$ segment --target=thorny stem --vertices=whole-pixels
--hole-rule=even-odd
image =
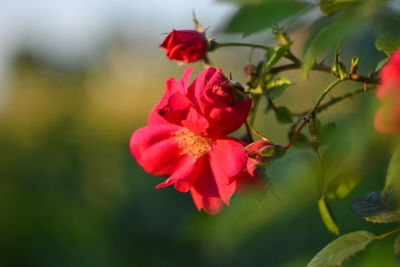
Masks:
[[[288,145],[286,146],[285,147],[286,150],[290,149],[292,145],[293,145],[303,128],[309,123],[310,119],[309,118],[305,118],[304,117],[303,122],[300,126],[296,131],[290,141]]]
[[[350,98],[364,92],[369,91],[376,88],[376,86],[368,86],[366,87],[360,88],[356,90],[349,92],[340,96],[331,98],[331,100],[318,107],[316,111],[314,112],[319,113],[325,110],[336,103],[346,99],[349,98]]]
[[[311,118],[318,108],[320,103],[331,90],[343,80],[337,79],[339,80],[336,80],[330,84],[325,89],[314,105],[312,109],[308,112],[306,114],[303,119],[302,123],[295,132],[289,143],[285,148],[286,150],[290,149],[293,144],[296,140],[303,128],[310,122]],[[298,120],[291,129],[295,129],[295,128],[299,122]]]
[[[251,127],[254,125],[256,115],[260,99],[260,97],[258,96],[253,99],[253,105],[250,112],[250,123],[249,123]]]
[[[216,46],[217,48],[226,47],[247,47],[258,48],[266,50],[272,49],[270,47],[262,45],[246,43],[237,43],[231,42],[229,43],[217,43]]]
[[[283,56],[290,60],[293,62],[293,63],[275,67],[270,70],[269,73],[276,74],[284,71],[291,70],[300,69],[302,66],[302,61],[295,56],[289,51],[288,53]],[[247,43],[240,43],[230,42],[228,43],[215,43],[216,47],[214,48],[231,47],[245,47],[258,48],[266,50],[273,49],[267,46],[255,44]],[[370,77],[362,76],[358,74],[351,74],[348,78],[349,80],[371,84],[379,84],[379,79],[374,79],[376,78]],[[331,67],[327,66],[323,64],[315,64],[310,70],[320,71],[324,72],[331,73]]]
[[[318,107],[315,111],[315,113],[319,113],[326,110],[327,109],[333,105],[344,100],[352,97],[365,92],[370,91],[376,88],[376,86],[372,85],[357,89],[353,91],[349,92],[337,97],[332,97],[331,100],[330,100],[323,104]],[[299,116],[299,120],[293,125],[297,126],[300,123],[301,119],[311,111],[305,111],[294,115]]]
[[[302,65],[301,62],[297,63],[288,64],[272,68],[270,71],[270,73],[276,74],[284,71],[300,69]],[[362,76],[358,74],[352,74],[350,75],[349,75],[348,79],[353,81],[366,83],[371,84],[378,84],[380,80],[370,77]],[[324,72],[331,73],[331,68],[328,66],[321,64],[315,64],[311,70],[319,71]]]
[[[306,116],[308,118],[310,118],[314,112],[318,109],[319,105],[321,102],[330,91],[337,85],[341,82],[343,81],[339,79],[337,80],[336,80],[330,84],[325,89],[317,101],[314,105],[312,109],[310,110]]]
[[[248,136],[246,136],[249,142],[252,143],[254,142],[254,139],[251,132],[251,128],[248,121],[246,119],[245,124],[247,135]]]
[[[314,105],[311,110],[299,114],[299,119],[292,125],[291,129],[295,132],[289,143],[285,148],[287,150],[291,147],[298,137],[303,128],[310,122],[312,116],[316,113],[318,113],[326,109],[332,105],[345,99],[374,88],[375,87],[367,87],[366,84],[370,84],[375,85],[379,83],[379,80],[372,77],[368,77],[353,73],[348,75],[345,79],[338,79],[333,82],[327,87]],[[337,98],[333,98],[322,106],[320,106],[321,102],[332,89],[338,84],[345,80],[349,80],[364,83],[364,88],[359,89],[345,94]],[[289,51],[285,56],[285,57],[294,63],[274,67],[268,71],[272,74],[277,74],[284,71],[300,69],[302,66],[302,62]],[[232,42],[230,43],[215,43],[216,48],[227,47],[247,47],[264,49],[268,51],[271,48],[267,46],[247,43],[236,43]],[[251,130],[254,123],[256,110],[258,106],[259,98],[255,102],[253,108],[253,114],[251,114],[250,123],[246,122],[246,128],[248,133],[248,137],[252,140]],[[314,64],[311,70],[319,71],[328,73],[332,73],[331,67],[321,64]],[[272,109],[274,109],[274,103],[268,99],[269,104]],[[301,120],[303,120],[302,124],[295,130]]]
[[[219,43],[215,42],[215,49],[225,47],[247,47],[263,49],[267,51],[273,48],[270,48],[272,47],[262,45],[246,43],[237,43],[233,42],[227,43]],[[299,64],[302,62],[290,52],[289,52],[283,56],[285,57],[293,62],[293,64]]]

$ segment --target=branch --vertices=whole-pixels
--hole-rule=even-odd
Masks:
[[[331,90],[343,80],[338,79],[333,82],[326,87],[323,92],[314,105],[311,109],[310,111],[306,112],[303,118],[303,122],[297,130],[295,130],[297,126],[300,122],[301,121],[301,117],[292,125],[291,130],[295,132],[295,133],[289,143],[285,148],[287,150],[291,147],[296,140],[302,130],[310,121],[312,117],[316,112],[318,110],[319,106],[322,101]]]
[[[214,40],[213,39],[213,44],[211,50],[212,50],[224,47],[244,47],[257,48],[267,50],[267,51],[272,49],[271,47],[262,45],[247,43],[237,43],[233,42],[227,43],[218,43]],[[290,52],[289,52],[285,54],[284,57],[290,60],[295,64],[297,64],[301,63],[299,59],[296,57]]]
[[[273,74],[276,74],[284,71],[300,69],[302,65],[301,62],[300,63],[296,63],[288,64],[272,68],[269,72]],[[380,79],[376,79],[371,77],[362,76],[358,74],[352,74],[350,75],[349,75],[348,79],[353,81],[366,83],[371,84],[378,84]],[[319,71],[329,73],[331,73],[331,68],[328,66],[321,64],[315,64],[311,70]]]
[[[365,92],[370,91],[376,88],[376,86],[370,85],[365,87],[357,89],[353,91],[349,92],[337,97],[332,97],[331,100],[330,100],[318,107],[315,111],[315,113],[319,113],[326,110],[327,109],[333,105],[337,103],[357,95]],[[300,118],[305,116],[310,111],[306,111],[299,113],[293,115],[299,116]]]

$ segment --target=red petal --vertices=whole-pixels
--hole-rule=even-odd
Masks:
[[[199,113],[193,108],[189,108],[189,112],[187,114],[185,119],[181,122],[183,126],[195,133],[202,136],[208,136],[209,123],[208,122],[204,117],[204,116]]]
[[[175,189],[180,192],[188,192],[190,189],[196,177],[198,166],[197,160],[187,156],[180,166],[167,180],[160,184],[156,186],[156,189],[164,188],[173,184],[175,184]]]
[[[140,165],[148,172],[155,175],[170,175],[185,162],[185,156],[181,156],[181,151],[177,144],[176,140],[174,138],[173,133],[183,128],[172,124],[171,124],[164,124],[160,125],[152,125],[139,129],[132,134],[130,141],[130,149],[132,154]]]
[[[229,205],[230,199],[235,191],[236,189],[236,181],[231,178],[245,171],[247,160],[246,153],[242,145],[240,142],[233,138],[226,137],[226,139],[218,139],[214,142],[212,151],[210,153],[210,163],[215,179],[216,184],[220,195],[225,204]]]
[[[200,73],[188,89],[188,98],[193,102],[197,109],[202,111],[203,113],[202,106],[202,96],[206,86],[210,80],[215,80],[214,76],[219,75],[216,68],[210,67]]]
[[[192,67],[188,67],[186,68],[185,68],[182,78],[182,82],[181,82],[184,89],[183,93],[186,95],[187,94],[187,90],[192,73],[194,68]]]
[[[379,109],[375,116],[374,122],[375,128],[378,132],[385,134],[400,135],[400,104],[398,109],[397,110],[389,109],[387,106],[383,105],[383,107]]]
[[[148,124],[161,124],[168,123],[163,117],[159,115],[158,111],[167,105],[170,97],[177,92],[186,93],[187,89],[187,83],[185,86],[186,80],[181,82],[174,78],[171,78],[167,80],[166,85],[166,90],[162,98],[161,99],[152,110],[150,113],[148,120]],[[188,79],[187,78],[186,70],[185,69],[184,79]],[[188,72],[190,71],[189,69]]]
[[[218,125],[221,130],[226,134],[230,133],[238,129],[246,120],[252,104],[252,99],[247,99],[238,103],[232,107],[216,108],[212,108],[208,116],[213,122],[212,124]]]
[[[218,192],[210,165],[207,156],[204,156],[200,162],[202,168],[198,168],[197,177],[195,182],[190,191],[194,202],[196,206],[199,211],[202,209],[209,214],[214,215],[220,212],[223,206],[223,203]]]

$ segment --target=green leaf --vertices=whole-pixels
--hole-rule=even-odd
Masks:
[[[251,34],[265,29],[279,23],[284,20],[302,11],[306,6],[306,4],[295,1],[287,0],[271,0],[260,3],[243,5],[230,20],[224,30],[229,33],[242,33],[245,37]]]
[[[357,16],[343,16],[342,18],[334,21],[319,29],[315,32],[311,36],[307,43],[304,55],[304,59],[302,68],[304,72],[308,72],[314,65],[316,60],[320,53],[325,52],[330,49],[337,47],[341,41],[355,32],[358,32],[362,27],[361,23],[361,19]]]
[[[306,267],[329,267],[340,266],[343,262],[347,260],[355,254],[363,250],[371,243],[376,240],[376,236],[371,233],[367,231],[358,231],[343,235],[338,238],[330,243],[317,254]]]
[[[311,136],[313,140],[318,141],[319,141],[321,132],[321,122],[316,116],[312,116],[310,121],[308,124],[308,129]]]
[[[323,12],[327,15],[331,15],[337,12],[347,8],[351,5],[359,1],[360,0],[321,0],[320,7],[322,12]]]
[[[275,110],[275,115],[278,122],[282,124],[290,123],[294,122],[292,120],[292,114],[287,107],[283,106],[279,107],[278,106]]]
[[[293,83],[286,77],[279,77],[268,83],[267,86],[268,93],[267,94],[270,99],[273,99],[282,95],[285,90],[291,85],[293,85]]]
[[[390,57],[386,57],[388,58],[384,58],[383,60],[379,61],[375,69],[374,68],[374,72],[376,72],[380,71],[385,64],[390,60]]]
[[[394,189],[397,194],[399,194],[400,192],[400,146],[398,146],[395,151],[390,161],[387,172],[385,185],[381,195],[385,198],[387,193],[390,189]]]
[[[310,141],[308,137],[302,133],[299,133],[293,145],[294,147],[302,149],[303,148],[309,148],[310,144]],[[294,132],[292,131],[288,133],[288,139],[291,140],[294,135]]]
[[[385,53],[389,56],[400,47],[400,38],[398,35],[390,34],[386,34],[377,39],[375,43],[377,49]]]
[[[272,49],[268,51],[268,59],[264,67],[264,72],[266,73],[282,58],[289,49],[292,44],[293,43],[287,43],[289,44],[281,45],[277,46]]]
[[[302,70],[306,73],[311,69],[320,53],[329,51],[331,49],[335,48],[344,40],[351,36],[352,38],[356,33],[361,33],[368,24],[368,20],[376,14],[381,0],[374,0],[372,1],[357,1],[357,5],[352,6],[346,10],[345,14],[335,17],[335,20],[331,20],[325,25],[312,34],[307,43],[304,55]]]
[[[346,163],[346,159],[347,159],[350,153],[352,148],[352,141],[344,138],[339,143],[334,141],[332,138],[329,138],[325,152],[322,154],[321,159],[321,163],[324,169],[327,170],[337,169],[340,166]],[[339,136],[337,132],[336,132],[333,137],[337,137]]]
[[[335,140],[334,138],[337,130],[336,128],[336,124],[335,122],[331,122],[322,126],[321,129],[320,144],[323,145],[327,144],[330,141]]]
[[[397,258],[400,258],[400,235],[399,235],[395,238],[394,245],[394,252]]]
[[[336,235],[339,235],[339,228],[334,218],[331,210],[324,198],[323,195],[318,201],[318,205],[321,217],[324,223],[324,224],[329,231]]]
[[[325,193],[328,198],[333,199],[343,199],[349,195],[353,189],[357,186],[362,182],[363,178],[362,176],[356,173],[352,172],[344,172],[339,175],[335,178],[331,180],[328,184],[325,189]]]
[[[400,214],[398,210],[393,191],[388,191],[384,200],[381,196],[381,191],[370,193],[360,198],[354,200],[351,205],[351,208],[354,213],[368,221],[375,223],[383,223],[400,222]]]

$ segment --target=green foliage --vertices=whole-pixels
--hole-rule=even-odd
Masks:
[[[333,21],[325,26],[321,27],[314,32],[309,39],[305,48],[303,65],[302,67],[304,72],[308,72],[314,65],[318,55],[321,53],[334,48],[338,46],[342,40],[354,33],[356,31],[362,29],[362,20],[360,16],[355,15],[349,16],[344,16],[337,20]]]
[[[310,145],[310,141],[308,137],[304,134],[303,133],[299,133],[296,140],[295,141],[293,145],[295,147],[301,149],[308,148]],[[288,138],[289,140],[293,138],[294,132],[292,131],[291,130],[288,134]]]
[[[324,197],[322,196],[318,201],[318,205],[320,214],[326,228],[332,233],[336,235],[339,235],[340,231],[332,212],[327,202],[326,202]]]
[[[348,7],[343,14],[338,15],[333,19],[329,19],[325,18],[325,24],[317,29],[310,37],[305,48],[304,58],[302,70],[307,73],[313,66],[317,58],[321,53],[326,52],[339,46],[343,40],[349,37],[353,37],[362,31],[368,24],[368,23],[374,16],[379,9],[381,0],[371,0],[369,1],[353,1],[355,4]],[[339,4],[338,0],[334,2]]]
[[[274,80],[268,83],[266,87],[267,89],[267,94],[270,99],[273,99],[278,97],[283,94],[286,89],[291,85],[293,85],[293,82],[291,81],[286,77],[282,77],[284,76],[276,78]]]
[[[396,35],[392,34],[385,34],[376,40],[375,44],[377,49],[383,52],[387,55],[390,56],[393,52],[399,48],[400,48],[400,37]]]
[[[388,191],[385,197],[386,198],[382,198],[381,192],[380,191],[376,192],[373,192],[366,195],[353,201],[351,205],[352,211],[361,217],[368,221],[375,223],[385,223],[400,222],[400,215],[395,198],[393,191]]]
[[[359,0],[321,0],[320,5],[321,11],[325,13],[327,15],[331,15],[346,8],[355,3],[361,1]]]
[[[397,235],[396,239],[395,237],[394,246],[394,252],[397,257],[400,258],[400,235]]]
[[[284,106],[279,106],[281,107],[277,107],[274,111],[275,111],[275,115],[278,122],[282,124],[291,123],[293,122],[292,118],[292,114],[288,108]]]
[[[290,48],[292,44],[293,43],[290,43],[286,44],[277,46],[272,49],[268,50],[267,57],[268,59],[264,67],[264,72],[266,73],[281,59]]]
[[[319,140],[321,132],[321,122],[316,116],[312,116],[312,117],[309,123],[308,124],[308,128],[311,136],[313,140]]]
[[[385,185],[383,191],[382,190],[382,195],[385,199],[387,192],[391,189],[392,189],[398,194],[400,191],[400,146],[398,146],[395,151],[390,161],[387,172]]]
[[[374,68],[374,72],[377,72],[381,70],[384,65],[388,62],[390,58],[388,57],[386,58],[382,59],[384,60],[379,61],[375,69]]]
[[[325,193],[328,198],[333,199],[343,199],[347,197],[353,190],[356,187],[363,181],[363,177],[360,175],[354,172],[344,172],[339,175],[333,179],[328,184],[325,189]]]
[[[310,262],[306,267],[330,267],[339,266],[345,261],[351,257],[355,254],[363,250],[371,243],[376,240],[376,236],[368,231],[358,231],[343,235],[338,238],[330,243],[317,254]]]
[[[242,33],[245,37],[251,34],[265,29],[279,23],[284,20],[302,11],[306,6],[306,4],[296,1],[286,0],[271,0],[253,4],[249,3],[241,6],[237,13],[231,18],[224,31],[231,33]]]

